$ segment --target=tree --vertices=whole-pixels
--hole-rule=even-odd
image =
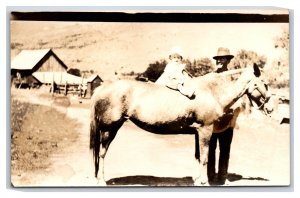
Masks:
[[[289,45],[289,34],[287,30],[284,30],[281,35],[282,36],[278,36],[274,38],[274,47],[277,48],[286,49],[284,50],[288,51]]]
[[[77,76],[81,77],[81,73],[79,69],[75,68],[70,68],[67,72],[67,73]]]
[[[166,67],[167,63],[167,61],[163,59],[162,59],[158,61],[153,62],[155,63],[150,63],[148,67],[145,72],[144,71],[141,75],[145,78],[146,78],[151,81],[154,82],[158,79],[163,72],[165,67]]]
[[[194,59],[192,64],[189,60],[184,60],[184,62],[186,65],[186,69],[191,75],[195,77],[204,75],[213,71],[213,64],[211,60],[212,59],[206,58],[203,58],[199,59]]]
[[[201,76],[213,71],[213,65],[212,61],[208,58],[200,58],[202,59],[197,59],[192,62],[188,59],[184,59],[183,62],[186,66],[186,70],[194,77]],[[153,82],[155,82],[160,76],[163,72],[167,64],[167,62],[165,59],[161,59],[161,60],[150,63],[148,67],[145,72],[141,73],[142,74],[135,79],[140,80],[142,80],[147,79]]]
[[[233,59],[228,66],[231,69],[236,69],[245,68],[249,66],[251,66],[255,63],[261,68],[263,68],[265,65],[267,61],[267,59],[266,57],[262,55],[258,55],[256,52],[243,49],[240,49],[237,54]]]
[[[283,30],[282,34],[279,36],[274,38],[274,48],[278,50],[279,51],[281,55],[270,64],[268,68],[266,68],[267,78],[269,82],[269,83],[272,87],[279,88],[289,87],[289,34],[287,30]]]

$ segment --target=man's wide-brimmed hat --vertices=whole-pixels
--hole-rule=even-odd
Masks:
[[[234,56],[230,54],[230,52],[228,48],[221,47],[219,48],[218,49],[217,56],[215,56],[212,58],[216,60],[223,57],[229,58],[227,59],[232,59]]]

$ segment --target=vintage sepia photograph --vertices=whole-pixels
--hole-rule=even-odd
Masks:
[[[12,187],[131,187],[135,186],[152,187],[184,187],[291,186],[290,77],[290,14],[288,9],[262,9],[183,10],[115,11],[60,11],[52,12],[11,10],[9,23],[10,45],[8,51],[10,55],[10,137],[10,177]]]

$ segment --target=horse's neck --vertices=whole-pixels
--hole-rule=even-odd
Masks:
[[[232,83],[231,84],[230,86],[226,84],[225,87],[223,94],[220,99],[220,103],[225,111],[226,111],[240,99],[243,95],[245,91],[247,83],[243,82],[239,79],[238,80]],[[231,86],[233,87],[230,87]]]
[[[230,75],[225,75],[221,73],[222,74],[212,74],[208,81],[209,85],[209,86],[212,92],[217,99],[221,107],[224,111],[226,111],[241,97],[242,97],[246,89],[247,83],[248,85],[249,80],[244,77],[240,77],[238,80],[234,80],[234,81],[230,80]]]

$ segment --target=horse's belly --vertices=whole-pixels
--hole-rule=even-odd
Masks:
[[[155,133],[173,134],[176,133],[189,133],[185,131],[190,129],[190,125],[196,121],[194,112],[190,106],[190,101],[186,102],[186,99],[177,101],[163,100],[159,98],[152,98],[151,102],[148,97],[144,97],[141,103],[140,101],[131,106],[128,111],[128,116],[136,125],[145,130]]]
[[[160,121],[154,122],[142,121],[139,119],[134,118],[130,118],[130,119],[134,124],[143,129],[149,132],[160,134],[188,134],[192,133],[191,127],[189,126],[192,122],[187,121],[189,120],[180,121],[164,122]]]

